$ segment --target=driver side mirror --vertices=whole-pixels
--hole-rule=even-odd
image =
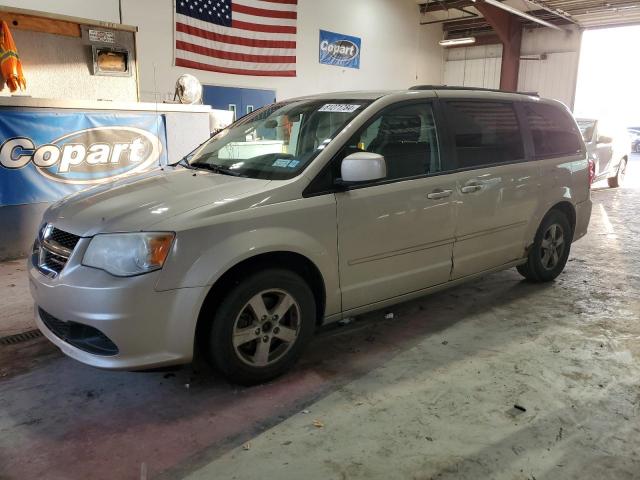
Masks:
[[[597,139],[597,144],[608,144],[613,143],[613,139],[610,137],[602,135],[599,135]]]
[[[341,177],[342,183],[359,183],[379,180],[385,178],[387,174],[386,162],[383,156],[375,153],[367,152],[357,152],[347,156],[342,160],[341,167]]]

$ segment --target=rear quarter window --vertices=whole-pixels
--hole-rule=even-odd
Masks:
[[[532,138],[535,158],[543,158],[557,156],[572,156],[582,152],[583,146],[581,139],[581,134],[574,120],[567,111],[557,106],[539,103],[523,103],[523,109],[525,118],[528,123]]]

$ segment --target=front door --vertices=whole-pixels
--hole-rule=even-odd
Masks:
[[[383,155],[387,165],[387,179],[337,193],[338,239],[341,289],[343,296],[343,310],[348,310],[416,291],[448,281],[452,266],[453,240],[455,228],[455,203],[457,198],[455,178],[443,173],[433,106],[430,102],[394,105],[384,110],[357,133],[343,150],[342,157],[357,151],[367,151]]]

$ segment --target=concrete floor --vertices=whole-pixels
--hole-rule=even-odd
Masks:
[[[0,346],[0,479],[240,479],[485,479],[640,479],[640,217],[640,157],[631,164],[627,187],[616,190],[598,188],[593,191],[594,211],[589,236],[575,245],[565,273],[552,285],[534,285],[523,282],[514,270],[491,275],[480,281],[393,308],[395,319],[385,320],[383,311],[367,315],[350,325],[326,330],[318,336],[294,372],[270,384],[251,388],[232,387],[200,365],[171,373],[102,372],[66,359],[42,339],[11,347]],[[20,311],[3,295],[0,319]],[[2,288],[19,304],[19,287]]]

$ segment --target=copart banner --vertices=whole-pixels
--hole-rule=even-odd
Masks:
[[[319,47],[319,63],[343,67],[359,69],[360,65],[361,42],[360,38],[323,30],[320,30]]]
[[[86,112],[62,113],[37,111],[29,112],[3,110],[0,114],[0,206],[45,202],[53,202],[66,195],[91,185],[115,180],[126,176],[145,171],[167,163],[165,122],[163,115],[126,113],[107,114]]]

